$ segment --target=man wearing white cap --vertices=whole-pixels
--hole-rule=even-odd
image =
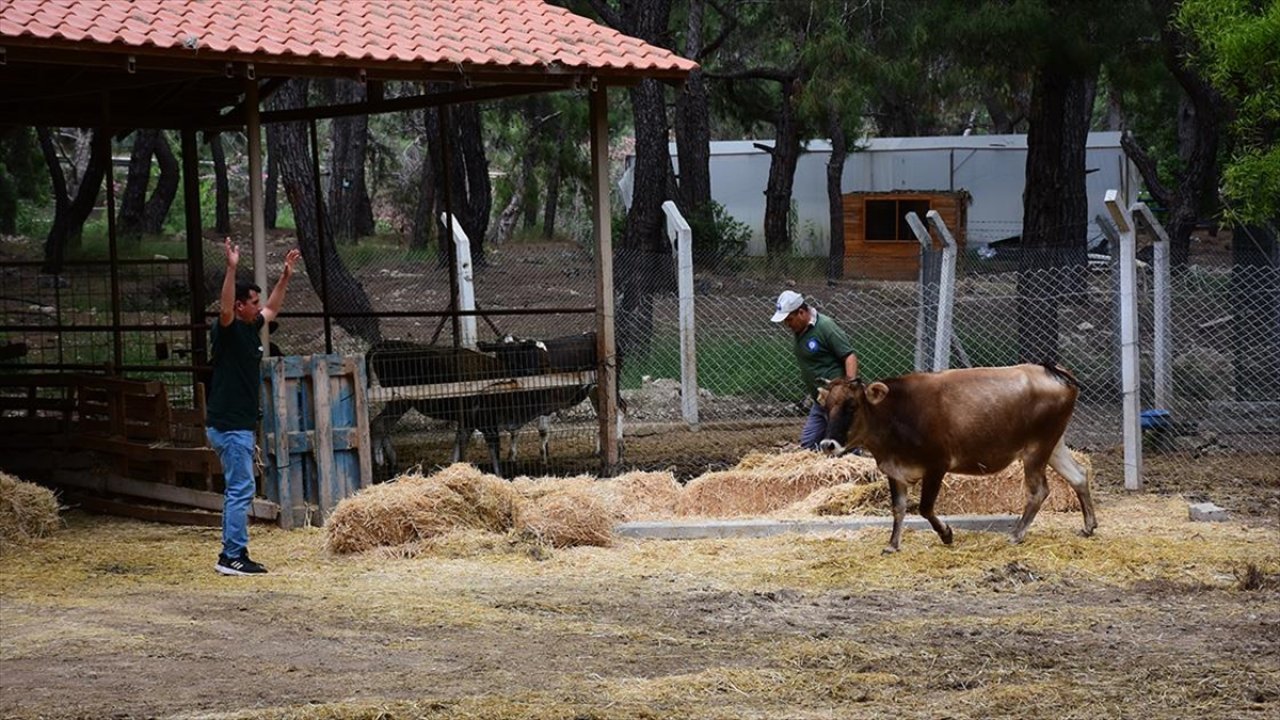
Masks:
[[[794,350],[802,378],[813,402],[800,437],[800,446],[814,450],[825,435],[827,424],[827,414],[816,401],[819,379],[857,378],[858,360],[847,334],[832,320],[808,306],[801,294],[788,290],[780,294],[772,321],[785,324],[795,335]]]

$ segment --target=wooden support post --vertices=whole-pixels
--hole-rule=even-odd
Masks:
[[[1171,307],[1170,283],[1170,243],[1168,234],[1145,203],[1136,202],[1130,207],[1133,215],[1143,217],[1154,235],[1153,242],[1154,317],[1153,336],[1153,383],[1155,408],[1169,410],[1171,401],[1170,338],[1169,328]]]
[[[619,461],[617,435],[617,362],[615,338],[615,325],[613,253],[611,226],[608,144],[607,88],[602,80],[592,77],[590,93],[590,144],[592,175],[591,184],[595,249],[597,356],[597,372],[600,402],[599,415],[603,475],[612,475]]]
[[[926,261],[927,254],[933,247],[933,240],[926,227],[915,212],[909,212],[904,216],[921,246],[917,292],[918,306],[915,339],[914,370],[918,372],[928,370],[932,363],[928,357],[927,334],[930,317],[931,296],[927,291],[930,264]]]
[[[254,283],[261,288],[264,296],[269,294],[270,288],[267,283],[266,264],[264,190],[258,83],[254,77],[248,77],[245,82],[246,130],[248,144],[249,182],[249,202],[252,225],[253,261]],[[269,333],[268,326],[265,322],[260,332],[261,345],[265,348],[269,347]]]

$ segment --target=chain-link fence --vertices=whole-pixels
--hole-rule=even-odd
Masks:
[[[779,291],[797,289],[850,333],[865,378],[887,377],[931,366],[937,283],[826,279],[826,258],[733,258],[700,264],[694,277],[699,416],[703,425],[775,424],[780,437],[798,437],[805,399],[786,328],[769,320]],[[1279,450],[1280,288],[1274,256],[1239,263],[1224,232],[1215,255],[1194,248],[1188,264],[1171,275],[1168,345],[1169,393],[1161,404],[1156,397],[1152,265],[1140,265],[1138,289],[1147,452],[1276,454]],[[1117,272],[1108,256],[1038,257],[1009,241],[959,253],[950,365],[1005,365],[1027,358],[1055,357],[1078,375],[1083,392],[1067,440],[1092,451],[1117,447],[1122,436]],[[504,473],[591,470],[599,467],[598,424],[589,389],[594,375],[566,375],[546,360],[515,359],[477,371],[458,369],[387,380],[370,371],[377,385],[403,389],[370,404],[370,415],[377,419],[393,398],[407,400],[383,418],[401,465],[446,463],[452,455],[460,398],[503,393],[507,399],[474,412],[475,428],[497,434]],[[43,276],[36,261],[11,261],[3,268],[6,321],[27,328],[6,332],[6,344],[26,346],[18,363],[39,367],[94,367],[113,360],[117,343],[126,362],[150,375],[193,361],[186,333],[186,265],[156,258],[120,265],[114,291],[109,267],[69,265],[61,276]],[[337,248],[351,281],[321,303],[322,272],[312,259],[292,284],[273,344],[284,354],[365,354],[381,339],[449,350],[464,325],[449,316],[451,274],[434,250],[409,248],[398,242],[367,241]],[[491,246],[475,269],[475,339],[495,357],[504,338],[577,338],[595,329],[595,272],[590,242],[523,241]],[[673,256],[619,251],[615,263],[620,390],[629,427],[681,425],[679,311]],[[204,294],[212,311],[224,268],[220,244],[206,241]],[[268,285],[274,283],[293,237],[283,231],[268,238]],[[506,388],[487,388],[475,383],[548,374],[575,391],[526,379]],[[491,460],[484,444],[470,440],[462,456],[479,465]],[[190,381],[179,373],[172,398]],[[546,437],[552,463],[539,458]],[[519,452],[508,460],[513,436]]]
[[[825,281],[825,259],[782,258],[700,267],[696,281],[697,363],[700,420],[710,423],[785,417],[797,436],[805,413],[803,392],[786,328],[768,321],[779,291],[794,288],[850,333],[866,378],[884,377],[931,367],[937,284],[866,280]],[[1185,452],[1189,459],[1205,452],[1280,453],[1279,322],[1276,266],[1237,265],[1219,250],[1231,241],[1222,238],[1217,252],[1200,248],[1172,277],[1171,397],[1167,407],[1159,407],[1154,396],[1152,264],[1139,261],[1139,285],[1145,452]],[[960,254],[957,269],[950,367],[1009,364],[1052,357],[1074,371],[1083,388],[1067,441],[1076,447],[1095,451],[1118,447],[1123,439],[1118,270],[1098,227],[1092,227],[1094,251],[1036,252],[1021,248],[1015,238]],[[624,396],[640,399],[633,421],[680,421],[677,299],[673,290],[661,290],[652,299],[652,324],[619,321],[619,347],[629,351],[624,363]],[[654,270],[657,261],[618,268],[619,276]],[[625,328],[641,328],[649,333],[641,338]]]

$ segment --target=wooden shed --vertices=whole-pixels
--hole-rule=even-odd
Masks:
[[[960,248],[964,248],[967,207],[971,198],[967,191],[922,191],[856,192],[843,195],[845,246],[844,270],[846,277],[885,280],[914,280],[918,277],[921,245],[905,219],[906,214],[913,211],[923,220],[929,211],[936,210],[950,229]]]

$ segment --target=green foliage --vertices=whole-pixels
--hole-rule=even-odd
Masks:
[[[48,176],[32,128],[22,127],[6,131],[0,130],[0,233],[11,233],[26,234],[32,220],[32,207],[48,202],[49,188]]]
[[[435,248],[407,248],[401,242],[398,236],[363,238],[359,244],[341,244],[336,248],[347,269],[353,272],[376,263],[384,265],[406,264],[410,263],[431,264],[435,262],[436,252]]]
[[[141,239],[117,242],[117,255],[122,259],[148,259],[161,256],[173,259],[186,258],[186,239],[180,235],[162,235],[160,236],[145,236]],[[67,258],[73,260],[105,260],[110,258],[110,251],[106,220],[102,217],[93,217],[85,223],[79,246],[68,247]]]
[[[732,262],[741,258],[745,253],[751,234],[750,228],[730,215],[720,203],[712,201],[709,205],[695,210],[687,219],[693,235],[693,253],[695,264],[719,266],[725,262]]]
[[[1196,41],[1188,60],[1234,105],[1236,116],[1232,128],[1236,154],[1224,168],[1224,193],[1229,199],[1229,212],[1244,222],[1266,222],[1280,217],[1280,61],[1280,1],[1258,2],[1254,0],[1183,0],[1175,21],[1182,32]]]

